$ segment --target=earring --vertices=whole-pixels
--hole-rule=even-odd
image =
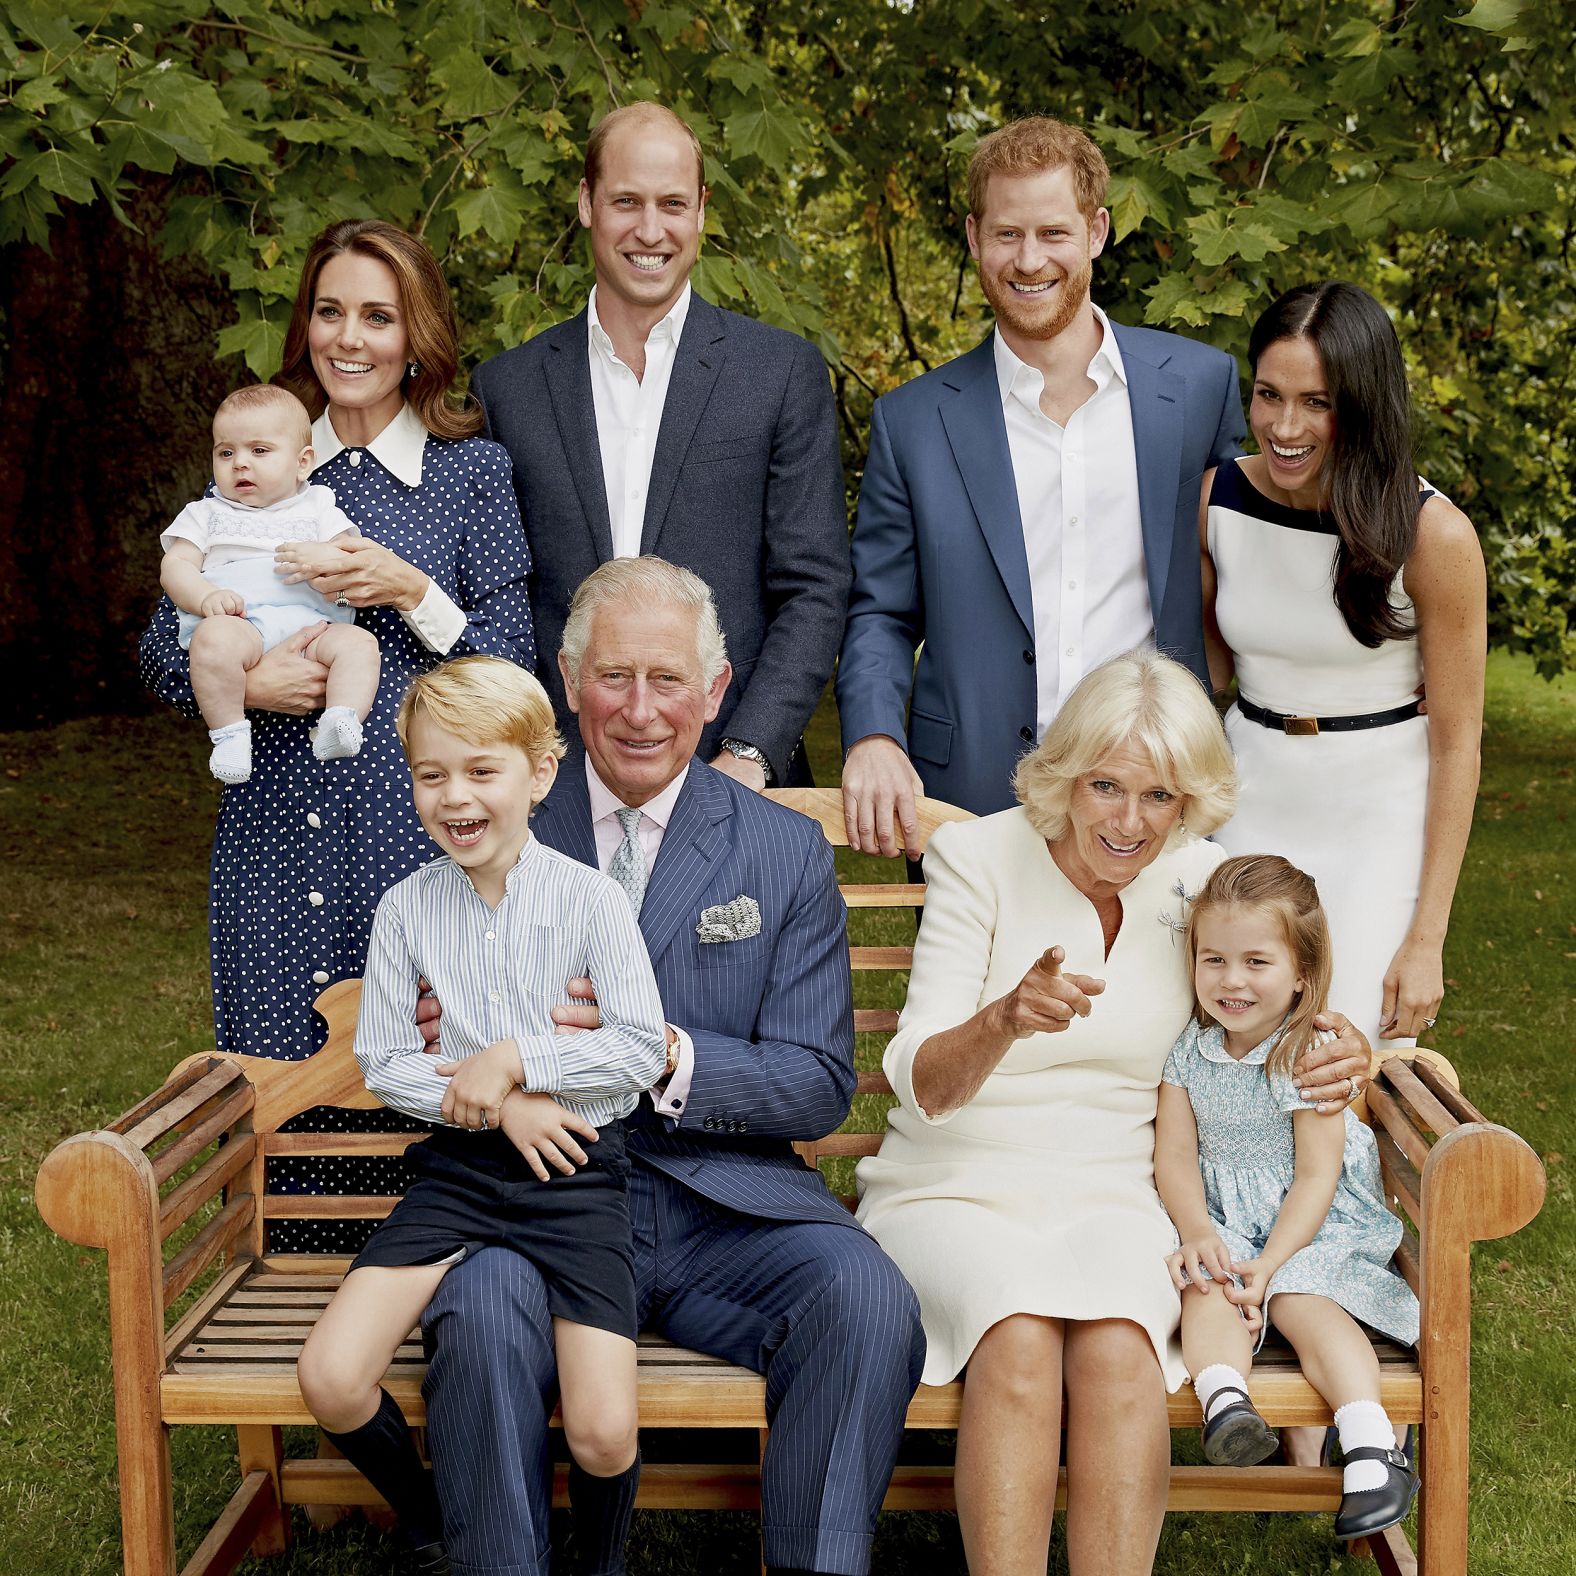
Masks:
[[[407,372],[409,377],[414,378],[420,375],[421,369],[420,363],[416,361],[412,361],[408,363]]]

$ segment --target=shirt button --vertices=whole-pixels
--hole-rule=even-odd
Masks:
[[[1019,733],[1019,737],[1026,742],[1032,742],[1033,738],[1033,729],[1027,725],[1020,728]]]
[[[1070,657],[1074,656],[1076,648],[1071,646],[1066,649],[1066,655]]]
[[[353,467],[359,467],[362,457],[359,451],[353,451],[349,454],[348,463]]]
[[[1069,518],[1069,524],[1076,527],[1079,523],[1079,519],[1076,515]]]
[[[325,897],[322,893],[312,890],[309,894],[309,901],[312,906],[317,907],[322,906],[325,901]]]
[[[315,812],[308,812],[306,818],[308,825],[314,829],[318,829],[322,826],[321,817]]]
[[[489,1001],[497,1005],[501,1000],[501,995],[496,991],[489,992]]]
[[[1022,654],[1023,659],[1026,664],[1032,665],[1035,661],[1035,655],[1033,650],[1026,648]]]
[[[1076,590],[1078,585],[1077,580],[1068,580],[1068,590]]]
[[[496,939],[496,932],[491,930],[490,930],[485,933],[485,939],[490,941]]]
[[[313,982],[320,985],[328,983],[330,976],[326,970],[320,969],[313,972],[311,977]]]

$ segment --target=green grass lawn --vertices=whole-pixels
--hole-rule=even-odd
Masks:
[[[5,1066],[0,1133],[0,1326],[6,1333],[0,1391],[0,1572],[107,1576],[120,1566],[102,1257],[58,1240],[39,1221],[31,1195],[37,1162],[59,1138],[107,1120],[157,1084],[176,1060],[209,1045],[204,890],[216,793],[202,766],[206,748],[200,727],[164,717],[83,720],[38,733],[0,735],[0,1065]],[[1576,1025],[1571,990],[1576,945],[1572,770],[1576,762],[1576,681],[1544,685],[1521,660],[1492,660],[1483,788],[1446,959],[1451,988],[1435,1036],[1479,1107],[1522,1133],[1547,1162],[1550,1198],[1535,1224],[1508,1243],[1481,1245],[1475,1259],[1472,1572],[1562,1576],[1576,1569],[1576,1328],[1570,1310],[1576,1219],[1571,1207],[1570,1112],[1576,1105]],[[1339,1554],[1323,1517],[1170,1517],[1155,1568],[1165,1573],[1322,1573],[1364,1569]],[[636,1576],[757,1569],[753,1517],[640,1513],[628,1560]],[[183,1558],[218,1511],[234,1480],[233,1440],[220,1430],[178,1429],[173,1444],[177,1524]],[[953,1518],[895,1514],[883,1518],[875,1560],[879,1573],[963,1571]],[[264,1568],[306,1576],[346,1576],[388,1568],[389,1545],[360,1523],[300,1538],[289,1558]],[[825,782],[836,755],[835,722],[824,705],[811,736]]]

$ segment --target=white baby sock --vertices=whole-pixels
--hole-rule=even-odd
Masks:
[[[1365,1447],[1384,1449],[1395,1449],[1395,1431],[1383,1407],[1376,1401],[1363,1400],[1349,1403],[1336,1410],[1334,1418],[1343,1452],[1348,1454],[1355,1449]],[[1387,1480],[1387,1468],[1382,1461],[1363,1460],[1345,1465],[1343,1475],[1343,1493],[1382,1488]]]
[[[1210,1420],[1212,1413],[1212,1404],[1220,1391],[1232,1386],[1246,1393],[1248,1387],[1245,1377],[1229,1365],[1213,1364],[1204,1368],[1194,1379],[1194,1387],[1206,1422]],[[1238,1402],[1240,1397],[1230,1395],[1221,1398],[1222,1406]]]
[[[210,755],[209,768],[213,776],[225,784],[235,785],[246,782],[250,777],[252,768],[251,725],[249,721],[243,720],[209,732],[214,747]]]
[[[338,706],[325,710],[317,726],[313,743],[314,755],[320,760],[326,760],[352,757],[360,752],[363,741],[363,729],[361,721],[352,707]]]

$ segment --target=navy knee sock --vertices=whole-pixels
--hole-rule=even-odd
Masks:
[[[582,1470],[578,1464],[571,1461],[568,1477],[568,1495],[577,1560],[574,1576],[624,1576],[624,1550],[640,1476],[640,1458],[638,1450],[634,1462],[623,1472],[610,1477],[596,1477]]]
[[[435,1491],[413,1443],[404,1416],[385,1388],[380,1390],[379,1408],[368,1422],[345,1434],[323,1429],[324,1434],[372,1484],[398,1514],[401,1534],[414,1550],[442,1541],[441,1517]]]

